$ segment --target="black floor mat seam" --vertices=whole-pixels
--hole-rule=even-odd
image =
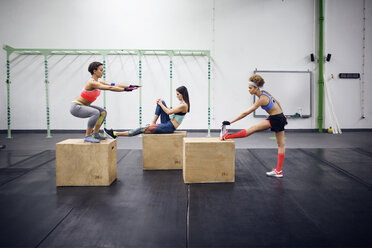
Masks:
[[[352,179],[365,186],[369,189],[372,189],[372,185],[358,177],[352,174],[332,163],[326,160],[320,158],[314,154],[304,149],[297,149],[307,155],[324,164],[328,166],[333,168],[344,175]]]

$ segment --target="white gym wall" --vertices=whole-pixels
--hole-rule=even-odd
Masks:
[[[0,46],[6,44],[16,48],[135,49],[206,49],[211,51],[212,61],[211,100],[211,129],[219,129],[221,121],[231,119],[249,107],[253,101],[247,89],[247,80],[254,70],[312,70],[314,75],[313,94],[313,117],[308,119],[289,119],[288,129],[316,129],[318,108],[317,65],[309,60],[310,53],[317,54],[317,39],[318,33],[317,0],[203,0],[150,0],[130,1],[108,0],[103,2],[96,0],[28,0],[0,0]],[[325,77],[327,81],[331,74],[336,77],[329,82],[334,107],[341,128],[372,128],[371,72],[366,68],[371,68],[372,20],[372,1],[366,1],[365,98],[364,102],[366,118],[361,119],[361,80],[342,80],[337,77],[340,72],[362,72],[363,0],[325,0],[325,54],[332,53],[331,61],[325,64]],[[42,56],[11,54],[11,129],[46,129],[46,110],[44,76],[44,61]],[[70,103],[80,92],[85,82],[90,76],[87,70],[88,64],[94,60],[103,61],[101,56],[49,56],[50,106],[50,125],[52,130],[85,129],[87,121],[74,117],[69,113]],[[182,85],[188,86],[191,102],[191,111],[182,125],[181,129],[207,129],[208,120],[207,97],[207,57],[173,57],[173,90]],[[169,82],[169,58],[165,56],[142,56],[142,110],[142,124],[151,122],[156,98],[163,98],[169,106],[170,97]],[[128,93],[107,92],[108,127],[127,129],[138,126],[139,91]],[[138,83],[138,56],[107,56],[107,82]],[[6,87],[6,51],[0,50],[0,130],[7,130]],[[231,127],[238,129],[248,127],[262,119],[249,116]],[[103,93],[95,104],[103,107]],[[324,128],[329,126],[325,108]],[[284,87],[289,97],[296,93]],[[178,103],[174,92],[173,105]],[[264,87],[270,92],[270,82]]]
[[[332,54],[331,61],[325,63],[325,81],[329,82],[329,87],[332,97],[335,112],[337,116],[341,128],[372,128],[372,102],[371,98],[372,88],[372,73],[370,69],[372,66],[372,27],[372,1],[366,0],[366,8],[365,12],[366,16],[365,66],[364,89],[364,107],[366,118],[361,118],[362,114],[361,109],[361,89],[362,79],[339,79],[338,74],[343,72],[358,73],[362,73],[363,53],[363,0],[354,1],[342,0],[326,0],[325,9],[325,57],[328,53]],[[327,115],[325,115],[326,125],[329,126]],[[334,79],[331,78],[333,73]]]

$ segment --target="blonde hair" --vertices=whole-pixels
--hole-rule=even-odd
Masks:
[[[263,86],[265,82],[263,78],[260,76],[256,74],[252,75],[249,79],[249,81],[250,81],[254,83],[259,87],[262,87]]]

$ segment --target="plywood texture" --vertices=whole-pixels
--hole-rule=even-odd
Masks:
[[[235,182],[235,144],[233,140],[224,141],[220,141],[219,138],[184,138],[184,152],[183,173],[184,183],[206,183],[229,182]]]
[[[186,131],[177,131],[171,134],[144,134],[142,142],[143,142],[143,170],[182,170],[183,166],[183,138],[186,137],[187,133]]]
[[[56,186],[108,186],[117,178],[117,145],[116,140],[110,139],[101,141],[100,143],[95,144],[89,143],[85,143],[83,139],[68,139],[56,144]]]

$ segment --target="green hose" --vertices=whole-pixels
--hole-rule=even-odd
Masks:
[[[318,123],[318,127],[319,133],[323,133],[323,93],[324,89],[323,62],[323,47],[324,39],[323,35],[324,31],[323,32],[324,24],[324,10],[323,8],[324,2],[323,0],[319,0],[319,70],[318,84],[319,86],[319,96]]]

